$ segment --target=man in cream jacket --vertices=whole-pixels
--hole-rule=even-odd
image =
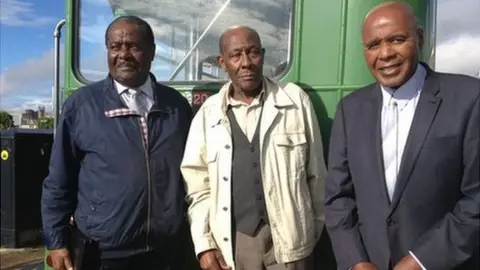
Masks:
[[[202,269],[272,270],[313,269],[312,252],[324,228],[323,200],[326,171],[321,137],[318,122],[307,94],[299,87],[291,83],[280,85],[262,75],[264,51],[258,33],[253,29],[242,26],[228,28],[221,37],[219,63],[228,74],[231,80],[205,102],[194,117],[190,130],[181,169],[185,180],[192,238]]]

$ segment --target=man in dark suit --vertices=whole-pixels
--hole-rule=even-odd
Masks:
[[[358,90],[341,100],[338,106],[332,129],[329,158],[329,174],[326,186],[326,226],[331,237],[339,269],[429,269],[480,269],[479,259],[480,197],[479,155],[480,147],[480,115],[479,111],[480,81],[472,77],[434,72],[424,63],[419,62],[420,50],[423,44],[423,34],[410,7],[403,3],[389,2],[373,8],[365,18],[362,33],[366,62],[377,82]]]

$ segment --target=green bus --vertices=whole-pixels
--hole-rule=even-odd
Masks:
[[[195,110],[227,80],[227,76],[216,63],[219,35],[230,25],[249,25],[258,31],[266,51],[264,69],[264,74],[276,80],[296,83],[307,91],[315,107],[325,143],[327,147],[332,119],[338,101],[348,93],[373,81],[364,61],[361,40],[361,24],[366,13],[375,5],[385,1],[381,0],[166,0],[66,0],[66,16],[55,26],[55,103],[57,118],[63,100],[80,86],[105,78],[108,72],[106,49],[104,43],[105,28],[114,17],[127,14],[140,16],[150,23],[154,31],[157,48],[155,60],[152,65],[152,71],[160,82],[172,86],[185,96]],[[425,44],[422,60],[434,67],[435,50],[436,0],[404,0],[412,6],[425,30]],[[184,269],[195,269],[192,265]],[[318,252],[323,252],[327,247]]]

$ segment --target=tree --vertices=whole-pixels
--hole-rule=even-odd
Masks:
[[[38,119],[38,123],[37,125],[39,129],[53,129],[53,117],[42,117]]]
[[[7,130],[14,127],[13,116],[8,113],[9,112],[4,111],[0,111],[0,130]]]

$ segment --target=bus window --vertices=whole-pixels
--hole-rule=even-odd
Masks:
[[[437,0],[432,0],[427,2],[426,9],[426,15],[424,31],[425,39],[427,42],[424,47],[425,53],[425,60],[431,68],[435,69],[436,47],[436,39],[437,9]]]
[[[154,0],[133,1],[129,0],[79,0],[77,11],[77,44],[75,53],[77,61],[76,67],[78,76],[85,81],[95,81],[104,78],[108,71],[104,41],[105,30],[110,21],[117,16],[126,15],[135,15],[147,20],[154,30],[156,42],[156,57],[152,65],[152,71],[159,81],[170,81],[188,83],[203,81],[226,81],[226,75],[216,62],[216,57],[219,53],[218,44],[220,34],[228,27],[234,25],[246,25],[256,29],[259,33],[266,51],[264,66],[264,75],[279,77],[284,76],[288,69],[284,64],[290,61],[291,33],[294,0],[178,0],[174,1]],[[279,67],[283,67],[282,72],[278,73]]]

